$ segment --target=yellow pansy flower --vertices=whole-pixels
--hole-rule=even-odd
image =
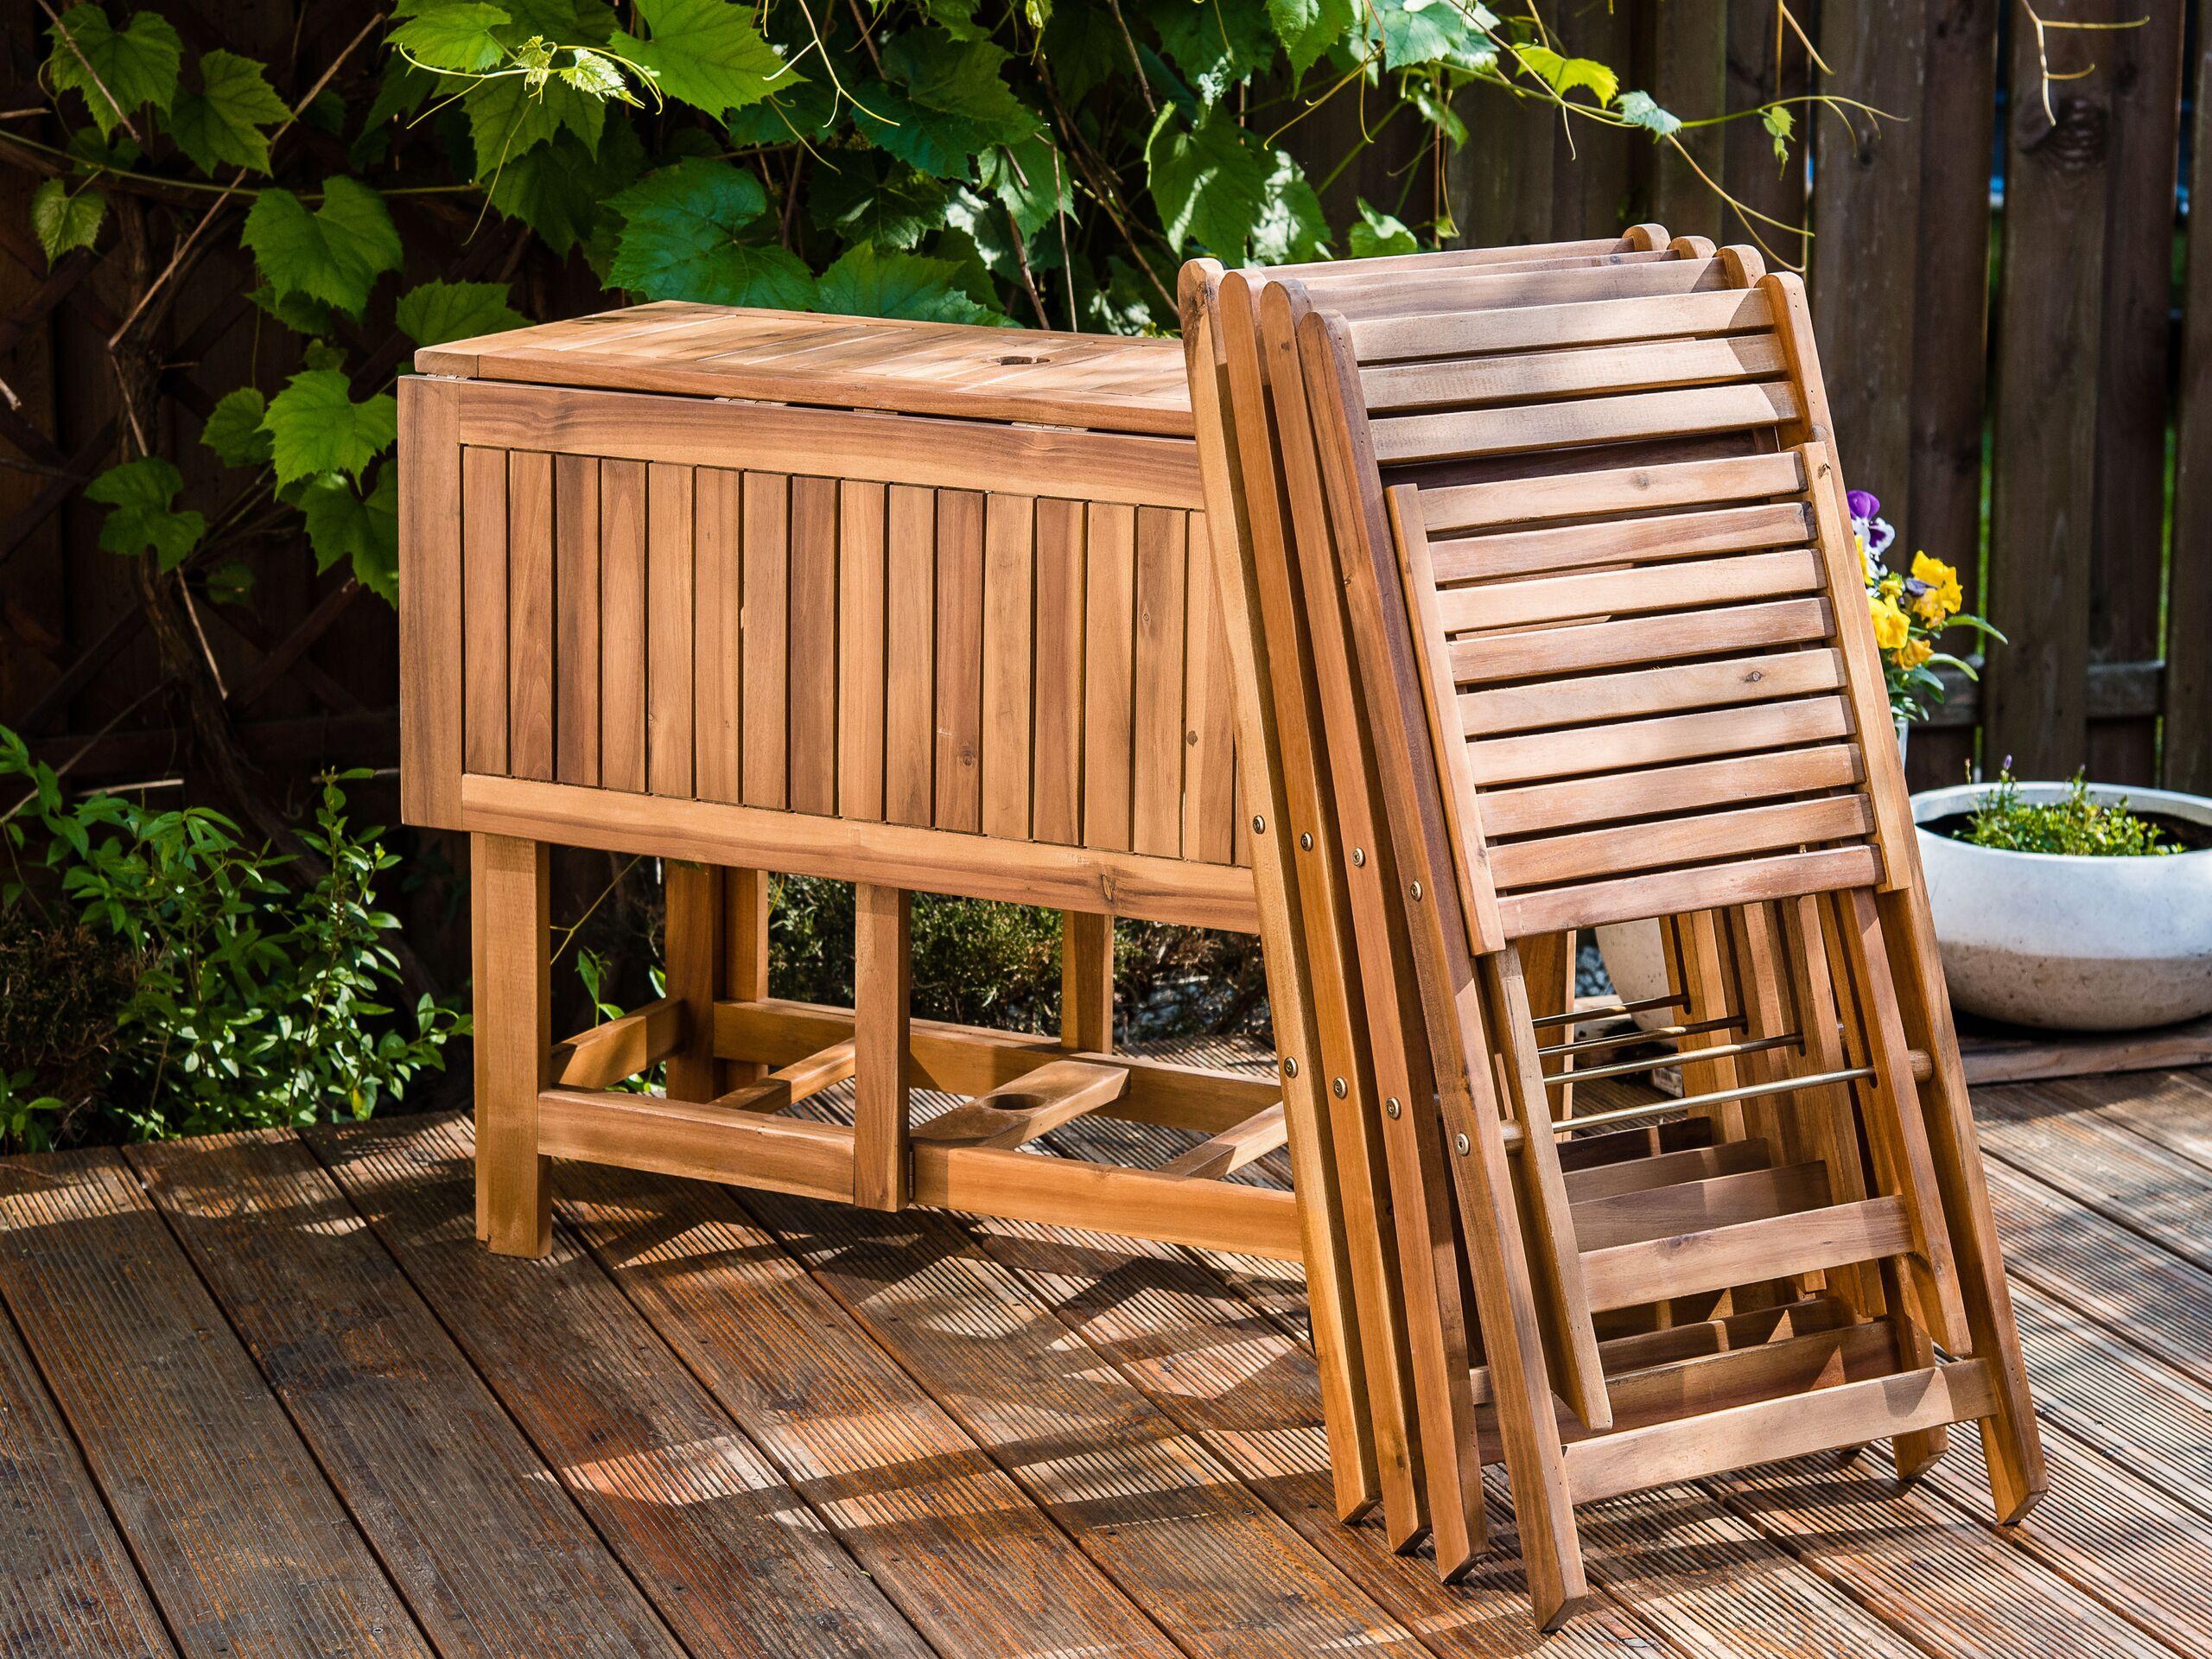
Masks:
[[[1893,658],[1899,667],[1909,670],[1919,667],[1933,655],[1933,645],[1926,639],[1909,638],[1892,652]]]
[[[1960,609],[1962,603],[1962,590],[1954,568],[1922,552],[1915,553],[1911,572],[1914,579],[1926,584],[1927,589],[1915,603],[1915,609],[1930,625],[1940,625]]]
[[[1880,594],[1870,600],[1870,611],[1878,646],[1885,651],[1895,651],[1904,645],[1910,635],[1910,625],[1907,616],[1887,594]]]

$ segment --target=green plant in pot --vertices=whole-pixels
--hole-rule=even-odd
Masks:
[[[2019,782],[2005,768],[1997,779],[1923,792],[1913,798],[1917,836],[1948,988],[1958,1008],[1998,1020],[2047,1029],[2110,1030],[2158,1026],[2212,1014],[2212,800],[2173,791],[2095,785],[2079,773],[2069,782]]]

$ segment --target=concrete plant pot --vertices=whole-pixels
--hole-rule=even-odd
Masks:
[[[1922,827],[1917,836],[1946,980],[1957,1008],[2013,1024],[2056,1030],[2120,1030],[2160,1026],[2212,1014],[2212,848],[2159,856],[2074,856],[1980,848]],[[2151,789],[2090,785],[2093,799],[2126,802],[2137,811],[2212,829],[2212,798]],[[1912,797],[1915,823],[1923,826],[1974,810],[1997,785],[1981,783],[1925,791]],[[2068,785],[2018,784],[2021,802],[2039,805],[2064,798]]]

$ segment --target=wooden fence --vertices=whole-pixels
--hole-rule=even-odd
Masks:
[[[1806,259],[1847,475],[1876,491],[1908,550],[1925,547],[1961,573],[2010,639],[1914,741],[1915,782],[1950,781],[1975,751],[2025,775],[2069,772],[2212,791],[2212,242],[2177,257],[2177,170],[2198,142],[2212,99],[2190,99],[2198,133],[2184,131],[2183,101],[2211,68],[2199,22],[2212,0],[2036,0],[2051,21],[2144,24],[2103,33],[2053,31],[2048,86],[2018,0],[1792,0],[1832,72],[1820,76],[1771,0],[1564,0],[1547,9],[1573,48],[1623,66],[1624,82],[1689,115],[1821,86],[1846,90],[1899,118],[1848,127],[1830,118],[1786,171],[1755,120],[1686,135],[1696,166],[1753,211],[1815,232]],[[128,250],[71,256],[49,272],[27,226],[32,177],[0,168],[0,720],[30,732],[48,755],[91,746],[85,776],[159,775],[180,751],[131,566],[95,547],[100,511],[75,501],[76,489],[112,456],[118,416],[104,345],[128,287]],[[335,575],[316,578],[296,554],[260,559],[251,607],[200,607],[250,750],[277,770],[329,761],[388,765],[394,753],[391,613]],[[1630,219],[1655,217],[1681,230],[1745,240],[1745,225],[1694,172],[1642,136],[1571,130],[1541,110],[1488,95],[1470,99],[1474,141],[1449,170],[1448,192],[1463,233],[1486,242],[1609,232]],[[296,365],[244,296],[251,273],[241,255],[203,267],[179,306],[162,388],[167,417],[190,433],[224,385],[249,368],[265,386]],[[410,278],[517,275],[531,315],[588,308],[588,282],[518,262],[512,229],[475,234],[463,213],[410,226]],[[187,44],[325,57],[359,24],[352,8],[310,8],[297,47],[288,8],[249,5]],[[1408,188],[1405,158],[1379,144],[1332,185],[1332,217],[1359,194],[1388,206]],[[28,88],[42,47],[35,8],[13,8],[5,78]],[[1325,167],[1357,130],[1357,111],[1333,108],[1294,131]],[[171,445],[195,499],[229,499],[220,469],[196,444]],[[386,373],[404,354],[398,336],[372,343],[372,368]],[[1769,225],[1761,232],[1777,252],[1796,257],[1796,238]],[[1992,209],[1991,158],[2001,157],[2003,206]]]
[[[1630,215],[1733,241],[1754,226],[1773,251],[1805,263],[1847,478],[1881,497],[1904,554],[1923,548],[1961,569],[1967,593],[2010,639],[1990,648],[1981,685],[1961,685],[1910,747],[1915,786],[1957,780],[1970,755],[1993,768],[2008,755],[2020,775],[2063,775],[2085,764],[2096,778],[2212,791],[2212,227],[2183,226],[2177,177],[2209,130],[2203,0],[2034,0],[2046,23],[2133,22],[2122,30],[2045,29],[2049,76],[2022,0],[1836,0],[1791,7],[1833,74],[1820,75],[1770,0],[1682,0],[1611,8],[1601,3],[1554,8],[1573,49],[1627,66],[1627,80],[1684,115],[1817,89],[1847,92],[1899,118],[1815,121],[1815,138],[1785,171],[1755,120],[1685,133],[1694,164],[1753,212],[1812,232],[1811,243],[1726,208],[1691,168],[1643,139],[1567,130],[1540,111],[1492,99],[1478,112],[1495,135],[1472,144],[1452,180],[1462,232],[1479,241],[1589,234]]]

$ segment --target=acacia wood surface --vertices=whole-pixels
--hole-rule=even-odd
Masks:
[[[918,1652],[909,1622],[941,1656],[1038,1651],[1056,1640],[1165,1656],[1181,1635],[1173,1614],[1222,1618],[1186,1577],[1171,1605],[1137,1574],[1113,1585],[767,1234],[724,1222],[724,1195],[651,1177],[580,1170],[564,1186],[554,1257],[523,1264],[482,1255],[468,1218],[466,1123],[405,1119],[315,1136],[357,1222],[319,1189],[288,1135],[159,1149],[198,1179],[155,1183],[154,1202],[214,1209],[184,1223],[216,1296],[188,1354],[232,1341],[225,1323],[300,1344],[343,1303],[343,1272],[406,1275],[373,1285],[379,1332],[435,1314],[487,1389],[549,1471],[512,1512],[552,1514],[573,1502],[607,1553],[590,1571],[617,1564],[690,1651]],[[2211,1081],[2187,1073],[1980,1090],[1993,1191],[2052,1458],[2055,1499],[2014,1529],[1992,1530],[1979,1460],[1957,1449],[1905,1492],[1864,1462],[1816,1459],[1607,1504],[1584,1518],[1598,1604],[1547,1644],[1573,1655],[1732,1656],[1764,1643],[1883,1656],[2161,1656],[2196,1650],[2212,1624],[2206,1422],[2212,1421],[2212,1262],[2194,1216],[2212,1207]],[[963,1224],[1090,1363],[1121,1372],[1243,1492],[1437,1655],[1509,1655],[1529,1640],[1516,1573],[1499,1556],[1455,1587],[1332,1514],[1311,1353],[1225,1279],[1227,1262],[1035,1223]],[[61,1532],[0,1538],[0,1604],[22,1652],[70,1654],[67,1624],[28,1622],[41,1592],[91,1621],[99,1558],[77,1553],[106,1516],[93,1483],[118,1472],[96,1460],[82,1475],[92,1529],[60,1509]],[[143,1459],[175,1451],[144,1437],[148,1301],[112,1325],[113,1376],[63,1366],[11,1269],[2,1288],[28,1345],[15,1382],[81,1414],[87,1389],[108,1394]],[[55,1202],[55,1158],[0,1163],[8,1255],[33,1242],[44,1274],[65,1247],[110,1273],[129,1236]],[[346,1346],[291,1370],[305,1347],[271,1347],[224,1404],[234,1414],[285,1381],[342,1403],[349,1389],[415,1386]],[[250,1552],[280,1523],[220,1479],[194,1489],[220,1523],[216,1550]],[[242,1652],[305,1652],[243,1602],[223,1635]],[[398,1457],[449,1432],[436,1417],[384,1421]],[[147,1209],[147,1247],[192,1281],[185,1254]],[[933,1249],[885,1243],[870,1272],[901,1274]],[[1179,1145],[1173,1131],[1084,1122],[1054,1138],[1140,1133]],[[126,1594],[162,1559],[110,1552]],[[1024,1598],[985,1591],[1029,1576],[1042,1559],[1052,1588]],[[894,1438],[933,1414],[942,1437],[932,1450]],[[1075,1437],[1139,1433],[1095,1412]],[[99,1624],[86,1654],[138,1651]],[[20,1550],[44,1548],[41,1580],[23,1576]],[[695,1376],[666,1343],[712,1363]],[[843,1395],[861,1376],[889,1395]],[[170,1652],[157,1621],[142,1650]]]

